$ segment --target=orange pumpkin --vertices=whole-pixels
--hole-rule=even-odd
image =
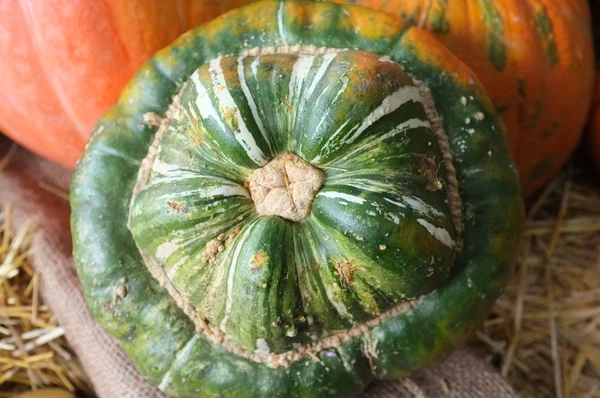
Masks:
[[[564,164],[579,142],[589,108],[592,95],[594,70],[589,8],[586,0],[354,0],[353,2],[402,16],[429,30],[464,62],[472,68],[484,84],[507,125],[511,149],[519,166],[524,194],[530,194],[547,182]]]
[[[117,99],[121,90],[142,63],[185,31],[230,9],[251,1],[246,0],[22,0],[0,2],[0,131],[37,153],[69,167],[74,167],[97,120]]]

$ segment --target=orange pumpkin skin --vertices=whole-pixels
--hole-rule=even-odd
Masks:
[[[70,168],[74,167],[97,120],[116,101],[122,89],[142,63],[185,31],[217,16],[226,10],[251,2],[246,0],[23,0],[0,2],[0,131],[35,152]]]
[[[474,70],[490,94],[508,129],[510,147],[519,166],[523,190],[526,195],[533,193],[552,177],[565,163],[580,140],[592,96],[594,70],[590,15],[587,0],[357,0],[353,2],[407,18],[417,25],[429,30],[464,62]]]

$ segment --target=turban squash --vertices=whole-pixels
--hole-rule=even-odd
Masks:
[[[119,93],[144,61],[186,31],[232,8],[248,3],[249,0],[54,0],[0,1],[0,131],[31,150],[70,168],[74,167],[83,150],[96,121],[118,98]]]
[[[74,256],[84,292],[94,316],[117,340],[145,377],[171,396],[285,397],[356,396],[372,380],[397,377],[433,362],[470,337],[502,290],[515,257],[521,231],[522,209],[517,172],[505,139],[504,127],[475,75],[426,31],[415,28],[404,20],[358,6],[323,3],[263,1],[237,9],[187,33],[144,64],[122,94],[118,103],[100,119],[74,174],[71,195]]]

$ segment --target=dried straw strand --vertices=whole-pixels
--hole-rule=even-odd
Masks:
[[[524,248],[511,282],[494,307],[493,312],[472,342],[473,346],[482,349],[487,359],[503,373],[523,397],[542,398],[549,397],[600,397],[600,198],[600,187],[592,187],[582,175],[568,171],[554,179],[536,199],[529,203]]]
[[[92,393],[87,377],[72,352],[64,336],[64,330],[58,324],[47,305],[43,304],[40,294],[40,277],[34,271],[28,261],[31,251],[29,247],[35,228],[33,224],[27,222],[13,230],[11,206],[0,208],[0,325],[0,376],[0,396],[13,396],[17,393],[52,386],[58,387],[71,391],[79,390],[88,393]]]

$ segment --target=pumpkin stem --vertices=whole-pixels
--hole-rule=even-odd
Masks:
[[[286,186],[286,188],[291,206],[293,211],[296,212],[297,212],[297,208],[294,201],[292,193],[291,193],[289,180],[287,175],[287,171],[286,171],[283,177],[284,177],[284,181]]]
[[[254,171],[247,184],[259,215],[275,215],[293,221],[298,221],[309,215],[312,202],[324,182],[324,173],[320,170],[292,153],[284,153],[271,161],[265,166]]]

